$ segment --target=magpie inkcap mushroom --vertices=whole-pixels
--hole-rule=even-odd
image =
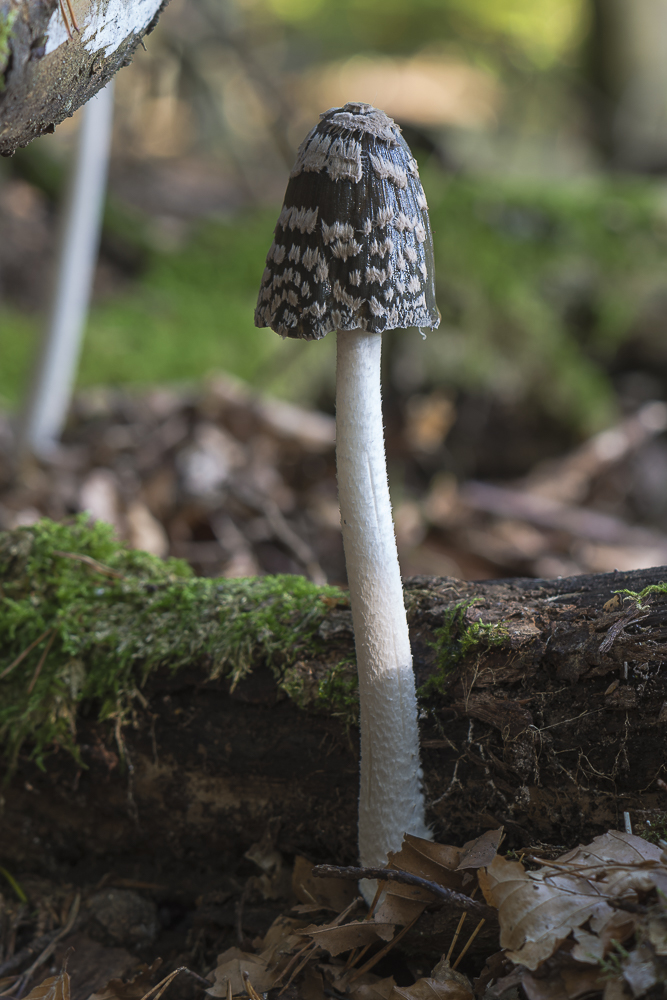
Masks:
[[[433,248],[427,206],[416,163],[396,124],[384,112],[364,103],[350,103],[324,112],[299,149],[267,259],[255,315],[255,325],[270,328],[286,338],[320,339],[331,331],[360,329],[377,334],[393,328],[436,328],[440,318],[435,302]]]
[[[326,111],[299,149],[267,260],[255,315],[256,326],[268,326],[284,337],[319,339],[337,329],[336,450],[341,522],[355,638],[359,684],[361,754],[359,809],[359,850],[362,866],[382,866],[390,851],[399,851],[405,833],[428,838],[419,761],[419,736],[414,674],[388,486],[382,420],[380,370],[382,331],[398,327],[437,328],[440,316],[435,303],[432,243],[426,203],[416,163],[394,122],[384,113],[367,104],[355,103]],[[362,884],[362,890],[369,900],[375,889]]]

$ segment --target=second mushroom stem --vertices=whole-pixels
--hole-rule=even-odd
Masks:
[[[361,758],[359,819],[359,851],[362,866],[384,865],[388,851],[399,851],[405,832],[430,838],[424,819],[415,682],[387,478],[380,386],[381,336],[356,330],[337,333],[336,446],[341,519],[357,656],[360,702]]]

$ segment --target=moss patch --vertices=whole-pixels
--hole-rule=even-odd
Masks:
[[[466,617],[467,610],[474,604],[476,600],[468,600],[459,602],[445,611],[443,625],[434,631],[432,645],[437,655],[437,669],[418,691],[419,697],[425,697],[445,690],[454,669],[477,646],[488,647],[501,645],[507,636],[507,631],[502,623],[491,624],[480,621],[469,622]]]
[[[659,583],[650,585],[639,592],[627,589],[614,591],[614,594],[625,595],[624,598],[633,602],[636,606],[637,610],[642,610],[649,606],[651,602],[645,601],[649,596],[655,594],[667,595],[667,582],[661,582]]]
[[[29,738],[32,755],[40,765],[49,750],[61,746],[76,754],[76,714],[82,703],[89,703],[102,719],[124,720],[148,675],[160,665],[174,671],[196,662],[206,665],[210,679],[224,676],[236,685],[259,661],[269,664],[282,688],[298,703],[303,700],[298,674],[291,670],[302,656],[325,651],[316,633],[330,606],[347,599],[336,587],[317,587],[301,576],[271,576],[248,579],[195,578],[187,565],[177,560],[163,561],[115,542],[110,526],[99,523],[91,526],[84,515],[69,526],[44,519],[32,527],[0,534],[0,742],[12,763],[23,743]],[[326,708],[334,695],[324,679],[311,702]]]

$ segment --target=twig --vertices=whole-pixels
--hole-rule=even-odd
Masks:
[[[23,988],[30,980],[35,971],[49,958],[54,951],[58,942],[68,935],[71,931],[73,927],[79,912],[81,897],[80,893],[77,893],[71,907],[67,923],[65,927],[57,934],[38,956],[32,964],[19,978],[16,983],[8,990],[8,995],[16,993],[17,1000],[22,996]]]
[[[609,651],[612,647],[616,639],[624,630],[628,626],[636,623],[648,617],[651,611],[640,611],[634,609],[631,611],[621,616],[609,629],[605,638],[599,646],[599,652],[604,653]]]
[[[369,971],[403,938],[414,925],[421,915],[423,909],[390,941],[378,952],[373,956],[350,977],[349,983],[353,982],[361,976]]]
[[[295,978],[308,962],[318,949],[318,945],[317,942],[312,942],[311,949],[307,950],[301,962],[295,967],[288,980],[281,989],[278,996],[281,996],[290,985]]]
[[[190,971],[183,967],[179,967],[166,976],[157,984],[150,989],[142,998],[142,1000],[147,1000],[155,993],[154,1000],[159,1000],[168,986],[181,971]]]
[[[23,948],[0,965],[0,976],[4,976],[18,968],[27,960],[34,956],[37,952],[41,952],[59,933],[58,928],[37,938],[29,945]]]
[[[403,884],[417,886],[429,892],[443,900],[478,916],[496,916],[495,910],[462,894],[408,872],[401,870],[378,868],[344,867],[329,865],[320,865],[313,868],[312,873],[314,877],[329,878],[338,878],[355,881],[366,878],[397,882]]]
[[[72,7],[71,0],[66,0],[67,5],[68,9],[72,22],[72,24],[77,33],[80,33],[80,31],[75,14]]]
[[[246,990],[251,1000],[263,1000],[255,989],[250,980],[248,972],[243,969],[242,976]]]
[[[59,4],[62,18],[66,29],[69,40],[72,40],[72,35],[68,20],[65,11],[65,6],[63,0],[60,0]]]
[[[324,585],[327,581],[326,575],[320,566],[311,547],[294,530],[284,517],[277,503],[270,498],[247,488],[236,488],[235,492],[241,500],[261,511],[266,519],[276,538],[284,544],[294,556],[306,569],[308,575],[315,584]]]
[[[104,575],[123,580],[124,578],[123,574],[106,566],[89,556],[76,553],[70,553],[59,550],[53,550],[54,555],[81,562],[98,572]]]
[[[249,897],[254,881],[254,876],[251,876],[246,882],[236,905],[236,914],[235,912],[237,941],[239,948],[243,949],[245,939],[243,929],[243,914],[245,903]]]
[[[281,973],[279,979],[282,980],[296,963],[304,952],[312,947],[314,951],[318,947],[317,942],[309,942],[300,949],[290,960],[285,968]],[[352,910],[362,901],[362,897],[357,897],[327,926],[334,927],[341,925]],[[289,982],[282,988],[285,989],[294,976],[291,976]]]
[[[279,979],[283,979],[284,977],[298,961],[303,954],[309,950],[314,951],[317,946],[315,942],[309,941],[292,957],[283,971],[280,975]],[[279,993],[280,996],[291,980],[292,976]]]
[[[30,695],[34,688],[55,638],[56,633],[56,629],[53,629],[50,637],[39,661],[27,690],[27,694]]]
[[[449,962],[464,922],[468,913],[464,911],[460,919],[452,939],[448,952],[446,956],[446,961]]]
[[[364,922],[371,921],[384,889],[382,882],[378,882],[377,888],[374,896],[368,911],[364,918]],[[355,949],[350,953],[345,966],[345,970],[350,968],[366,954],[370,945],[370,944]]]
[[[462,950],[452,968],[452,971],[456,969],[467,951],[478,933],[481,929],[485,922],[485,918],[482,918],[470,936],[466,944]]]
[[[36,639],[7,667],[0,674],[0,680],[6,676],[16,667],[20,664],[27,655],[47,637],[52,630],[50,627]]]

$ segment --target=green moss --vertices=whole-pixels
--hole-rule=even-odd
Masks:
[[[325,676],[319,683],[318,698],[319,704],[331,714],[342,718],[347,726],[357,723],[359,718],[358,680],[355,658],[348,658],[338,662]]]
[[[76,716],[83,702],[93,707],[101,719],[125,719],[147,675],[161,665],[173,671],[193,662],[205,664],[211,678],[226,676],[236,685],[259,660],[268,664],[289,695],[299,702],[299,680],[288,672],[302,656],[325,651],[316,633],[331,603],[346,597],[335,587],[317,587],[299,575],[227,580],[196,578],[182,561],[166,561],[126,548],[113,540],[110,527],[100,523],[90,526],[83,515],[72,525],[61,525],[45,519],[32,527],[0,534],[0,741],[12,762],[25,740],[30,740],[32,756],[41,764],[47,751],[58,745],[76,753]],[[328,705],[329,693],[321,700],[316,694],[315,703]]]
[[[660,594],[667,595],[667,582],[659,582],[659,583],[648,586],[641,591],[637,592],[627,589],[612,592],[621,595],[625,595],[625,599],[628,599],[635,603],[637,609],[641,610],[648,606],[644,604],[645,599],[652,594]]]
[[[508,633],[502,623],[489,624],[480,621],[468,622],[466,616],[467,609],[474,604],[475,600],[460,601],[445,612],[443,625],[434,631],[432,645],[437,654],[436,670],[418,692],[419,697],[426,697],[431,694],[444,691],[455,667],[477,646],[489,647],[501,644]]]
[[[0,92],[4,91],[5,87],[5,80],[4,75],[9,59],[11,51],[10,46],[10,40],[13,26],[18,14],[18,7],[5,13],[0,12]]]
[[[644,825],[643,829],[635,829],[635,832],[645,840],[657,845],[660,845],[667,841],[667,812],[652,814],[651,820],[644,820]]]

